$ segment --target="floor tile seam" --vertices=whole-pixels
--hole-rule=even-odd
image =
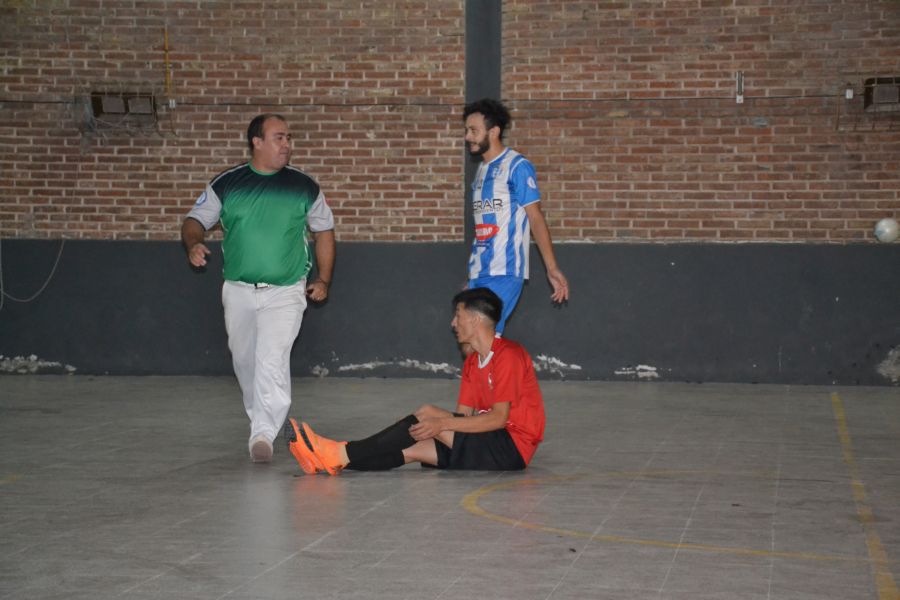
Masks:
[[[154,560],[141,556],[122,551],[115,557],[124,560],[131,560],[140,561],[142,565],[154,569],[161,570],[162,574],[170,573],[176,570],[180,567],[186,566],[192,563],[199,566],[197,568],[203,568],[209,565],[215,565],[216,563],[209,559],[205,560],[200,560],[206,557],[220,545],[208,543],[205,548],[194,553],[190,556],[177,561],[161,559]]]
[[[566,578],[576,566],[579,560],[584,554],[591,542],[590,538],[584,540],[580,552],[576,552],[574,557],[565,567],[564,571],[559,577],[552,589],[545,598],[545,600],[552,598],[556,591],[564,582]],[[551,494],[553,490],[549,490],[535,506],[540,506],[543,501]],[[530,523],[530,521],[525,521],[521,518],[514,527],[518,527],[522,522],[526,522]],[[533,509],[524,516],[532,514],[535,510]],[[609,517],[608,513],[607,516],[603,521],[604,523]],[[602,523],[598,528],[602,528]]]
[[[395,548],[393,548],[377,561],[373,564],[365,566],[368,569],[376,569],[387,560],[394,556],[399,551]]]
[[[645,473],[655,457],[655,453],[650,455],[642,468],[630,476],[627,483],[608,510],[606,516],[594,530],[588,539],[583,549],[586,549],[590,544],[600,533],[612,517],[620,505],[642,477],[642,473]]]
[[[53,464],[42,466],[39,470],[59,469],[66,466],[65,462],[53,461],[63,450],[65,457],[69,455],[69,451],[89,447],[100,439],[111,448],[116,447],[108,442],[116,436],[130,434],[147,435],[142,433],[144,429],[140,427],[135,427],[125,430],[118,427],[111,421],[103,424],[67,429],[66,433],[71,434],[95,430],[102,431],[110,428],[116,430],[113,434],[91,439],[68,443],[55,444],[49,447],[45,444],[35,444],[35,448],[46,448],[43,452],[34,448],[29,449],[29,461],[36,463],[49,461]],[[116,462],[111,459],[110,463]]]
[[[880,422],[888,425],[888,430],[893,434],[894,438],[900,440],[900,420],[887,414],[887,404],[882,404],[879,408],[879,412],[882,416]]]
[[[177,530],[183,526],[194,521],[210,512],[209,510],[203,510],[188,518],[184,518],[174,523],[168,524],[158,528],[146,534],[144,538],[140,539],[133,539],[123,544],[118,545],[111,549],[114,552],[120,552],[125,553],[130,548],[136,545],[140,546],[145,539],[164,535],[165,533],[174,529]],[[223,540],[228,541],[234,537]],[[205,542],[210,545],[213,542]],[[203,554],[202,552],[197,554],[198,556]],[[221,541],[215,543],[220,543]]]
[[[260,579],[269,573],[279,568],[286,563],[294,559],[301,551],[295,551],[273,565],[265,569],[258,574],[245,581],[241,584],[216,598],[216,600],[221,600],[228,597]]]
[[[19,555],[24,554],[35,548],[40,548],[45,546],[48,540],[42,539],[41,541],[27,545],[14,551],[8,553],[0,554],[0,559],[7,559]]]
[[[7,522],[0,523],[0,531],[7,527],[20,525],[21,524],[26,523],[30,520],[33,520],[33,518],[30,514],[29,516],[23,516]],[[0,503],[0,509],[5,510],[9,508]]]
[[[776,468],[774,480],[774,485],[772,501],[772,517],[770,520],[770,552],[775,552],[777,547],[776,537],[775,516],[778,512],[781,484],[782,460],[784,449],[784,439],[783,435],[779,435],[778,451],[776,453]],[[776,562],[774,556],[770,556],[769,559],[766,596],[767,600],[771,599],[773,590]],[[783,431],[787,418],[787,406],[783,405],[781,417],[781,426],[779,429]]]
[[[502,535],[497,535],[492,538],[492,542],[484,547],[478,556],[486,556],[491,557],[496,555],[491,550],[491,548],[498,546],[502,543],[503,539]],[[524,513],[523,515],[514,519],[510,518],[513,530],[517,529],[521,524],[527,522],[524,518],[533,513],[535,509],[533,508]],[[489,479],[495,483],[487,484],[489,486],[504,485],[502,472],[497,474]],[[549,490],[542,495],[540,500],[535,503],[535,507],[540,506],[543,501],[553,492]],[[472,492],[467,492],[463,497],[456,505],[457,509],[462,507],[465,512],[464,500]]]
[[[672,426],[669,432],[668,438],[662,440],[657,444],[645,463],[643,470],[647,470],[659,454],[660,448],[665,447],[670,439],[674,436],[677,429],[683,423],[687,417],[683,415],[680,420]],[[656,591],[658,596],[661,596],[674,563],[674,555],[666,571],[662,582]],[[625,489],[626,492],[633,487],[637,478],[633,477],[629,482]],[[593,541],[593,536],[589,540]],[[598,535],[595,531],[594,536]],[[624,492],[622,497],[624,498]]]
[[[435,518],[426,518],[425,526],[418,530],[419,534],[427,536],[430,531],[436,529],[435,523],[452,523],[460,516],[459,509],[460,505],[457,503],[452,507],[448,508]],[[495,540],[495,544],[500,544],[499,535]],[[441,535],[439,531],[437,535]]]
[[[447,584],[441,592],[434,597],[434,600],[439,600],[444,597],[447,592],[448,592],[462,579],[463,575],[460,574],[451,582]]]
[[[373,569],[390,556],[394,555],[399,553],[398,549],[386,547],[383,549],[354,549],[350,550],[336,549],[309,549],[304,547],[299,549],[294,553],[297,557],[314,559],[317,558],[344,558],[356,556],[378,558],[380,559],[375,563],[366,565],[365,568]]]
[[[111,552],[128,556],[131,556],[130,550],[135,547],[140,547],[149,539],[153,539],[156,535],[168,540],[168,536],[161,535],[172,526],[167,527],[148,534],[144,537],[131,540],[125,543],[117,545],[110,549]],[[218,546],[230,543],[240,538],[236,536],[226,536],[220,539],[198,542],[199,541],[191,542],[191,545],[202,547],[202,551],[198,552],[195,556],[202,556],[211,550],[215,550]],[[172,561],[159,561],[163,564],[168,564]]]
[[[399,491],[379,500],[372,504],[365,510],[356,514],[350,519],[341,524],[340,528],[347,528],[354,524],[359,522],[365,517],[374,512],[379,508],[385,505],[390,500],[399,496]],[[301,551],[312,551],[318,544],[336,533],[336,529],[331,529],[315,540],[314,540],[302,548]]]
[[[656,451],[649,456],[642,469],[633,473],[630,478],[628,484],[622,491],[614,504],[610,506],[606,517],[600,525],[594,529],[589,540],[596,538],[619,504],[639,480],[643,480],[642,473],[647,473],[647,468],[657,455]],[[704,487],[708,484],[710,476],[708,470],[703,470],[698,472],[706,475],[703,483]],[[695,497],[694,504],[692,510],[696,507],[697,497]],[[720,450],[725,440],[722,440],[719,446]],[[665,440],[657,444],[657,449],[660,444],[664,444]],[[685,527],[689,529],[689,520]],[[682,535],[687,530],[682,529]]]
[[[687,418],[683,415],[680,420],[669,429],[668,437],[658,441],[644,463],[643,467],[637,472],[639,473],[648,471],[650,466],[657,458],[660,453],[660,448],[665,447],[674,434],[674,430]],[[639,476],[635,474],[629,481],[622,493],[617,500],[616,506],[625,498],[628,492],[635,484]]]
[[[900,463],[900,456],[865,456],[867,457],[858,458],[857,462],[862,464],[871,463],[878,463],[887,462],[892,463],[896,462]],[[898,437],[897,443],[900,444],[900,437]],[[894,477],[898,477],[899,475],[894,475]],[[890,449],[895,450],[895,447]]]
[[[696,495],[690,512],[682,529],[678,542],[667,567],[663,580],[658,589],[658,595],[662,595],[674,567],[678,559],[679,552],[683,544],[690,527],[699,502],[708,486],[712,475],[707,473]],[[725,443],[726,437],[720,437],[712,463],[715,465],[718,461]],[[729,421],[733,429],[734,417],[730,417]]]
[[[595,535],[600,533],[600,532],[624,500],[634,486],[638,478],[637,476],[633,476],[628,479],[627,483],[622,489],[613,502],[607,510],[605,515],[593,532]],[[645,470],[652,457],[645,464],[641,471]]]
[[[124,596],[151,582],[163,577],[174,570],[174,567],[170,567],[142,580],[117,594],[119,596]]]

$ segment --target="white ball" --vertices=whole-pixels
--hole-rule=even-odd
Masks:
[[[900,235],[900,226],[896,220],[889,218],[884,218],[877,222],[874,229],[874,234],[879,241],[887,243],[895,241]]]

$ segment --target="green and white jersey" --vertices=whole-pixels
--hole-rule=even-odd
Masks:
[[[292,285],[304,278],[311,268],[311,260],[306,229],[316,232],[334,229],[333,216],[317,183],[298,169],[288,166],[274,173],[266,174],[255,171],[248,163],[225,171],[214,178],[206,187],[187,216],[198,221],[208,230],[221,220],[223,229],[224,279],[249,283],[266,283],[274,285]]]

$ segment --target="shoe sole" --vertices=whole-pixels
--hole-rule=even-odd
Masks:
[[[273,455],[272,447],[262,441],[256,441],[251,448],[251,459],[253,463],[271,463]]]
[[[317,462],[330,475],[336,475],[340,473],[342,467],[335,467],[324,464],[318,455],[314,440],[316,436],[307,423],[301,422],[300,434],[302,435],[304,441],[314,454]]]
[[[320,460],[316,457],[311,443],[303,430],[299,428],[295,419],[291,418],[284,424],[284,434],[289,450],[305,473],[313,475],[324,468]]]

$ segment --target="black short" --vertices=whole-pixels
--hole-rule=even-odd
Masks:
[[[500,429],[492,431],[477,433],[467,433],[455,432],[452,449],[435,439],[438,461],[437,468],[451,470],[520,470],[525,469],[526,465],[507,430]]]

